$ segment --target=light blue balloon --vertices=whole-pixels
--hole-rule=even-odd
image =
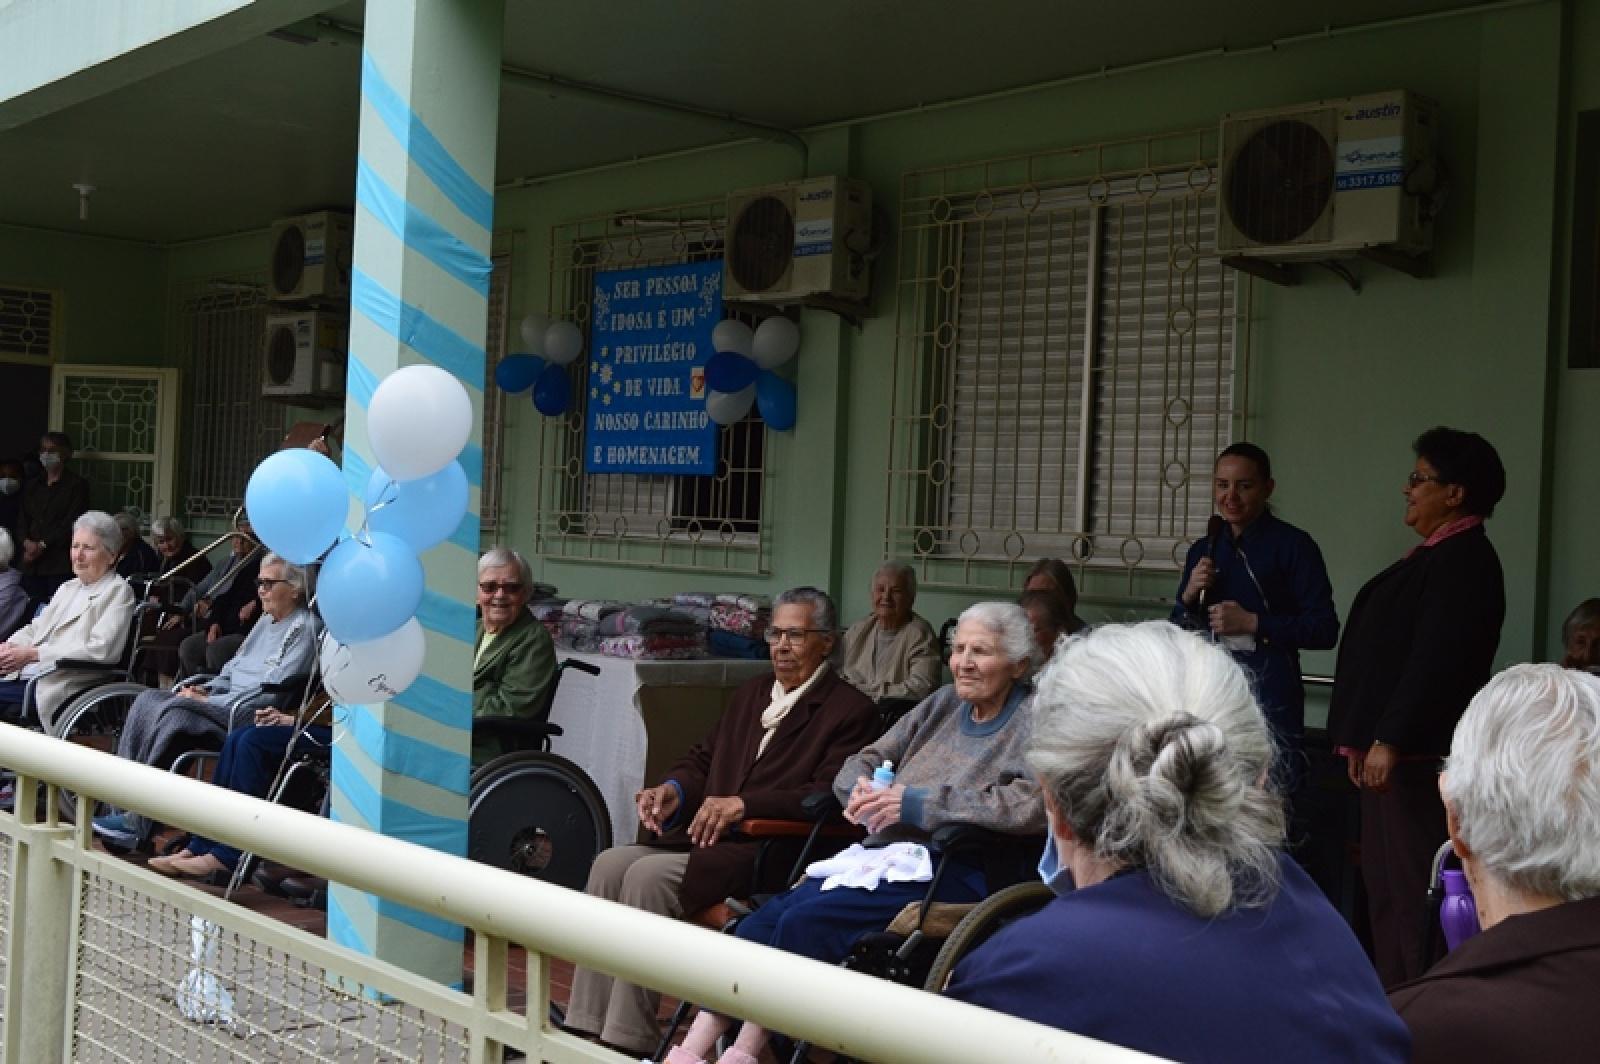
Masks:
[[[758,409],[762,418],[770,428],[780,431],[788,431],[795,426],[797,414],[797,394],[793,385],[770,371],[762,371],[756,380]]]
[[[354,644],[380,638],[400,628],[415,614],[421,602],[424,586],[424,570],[414,550],[399,537],[383,532],[371,532],[368,543],[349,538],[333,549],[323,564],[317,584],[317,605],[329,632],[341,643]]]
[[[402,539],[419,554],[445,541],[454,533],[466,511],[469,497],[467,476],[458,462],[452,461],[437,473],[417,480],[396,482],[382,468],[375,468],[364,491],[369,530],[385,532]]]
[[[343,529],[349,502],[339,468],[324,455],[301,447],[274,452],[257,466],[247,483],[245,505],[256,536],[271,550],[292,563],[304,565],[315,561],[333,544]]]

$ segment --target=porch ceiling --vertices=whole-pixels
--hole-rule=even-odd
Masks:
[[[505,65],[622,94],[670,102],[788,131],[1023,86],[1099,69],[1217,48],[1242,49],[1330,28],[1485,5],[1461,0],[1241,0],[1199,5],[1189,0],[1129,0],[1112,5],[1008,0],[816,0],[800,5],[711,0],[611,0],[604,4],[507,0]],[[277,216],[353,201],[362,3],[329,9],[320,29],[304,22],[292,27],[307,43],[267,36],[212,54],[0,134],[0,222],[168,243],[258,228]],[[750,131],[706,117],[602,99],[572,87],[509,76],[503,84],[497,180],[502,183],[738,139]],[[75,181],[96,185],[87,221],[79,222]]]

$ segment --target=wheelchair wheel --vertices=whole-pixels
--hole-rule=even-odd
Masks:
[[[137,697],[150,688],[134,682],[118,681],[89,688],[76,695],[56,714],[50,734],[59,739],[76,742],[107,752],[114,752],[129,709]],[[70,822],[76,815],[77,793],[64,789],[58,790],[58,805],[61,817]],[[97,806],[91,813],[97,816],[103,811]]]
[[[1050,888],[1040,881],[1028,881],[1010,886],[990,896],[973,908],[959,923],[940,949],[925,980],[924,989],[934,993],[942,993],[954,969],[960,960],[1009,923],[1039,910],[1054,896]]]
[[[494,759],[474,772],[470,784],[468,858],[576,890],[583,890],[594,857],[613,842],[608,810],[599,790],[584,771],[566,758],[543,751],[517,751]]]

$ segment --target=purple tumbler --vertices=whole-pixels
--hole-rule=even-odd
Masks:
[[[1439,918],[1448,950],[1452,950],[1480,931],[1475,901],[1464,871],[1448,869],[1441,872],[1445,895],[1441,904]]]

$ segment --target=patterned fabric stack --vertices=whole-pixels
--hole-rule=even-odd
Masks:
[[[688,613],[655,604],[640,604],[606,615],[599,624],[600,649],[603,654],[620,657],[654,660],[683,659],[703,657],[705,652],[705,629]]]
[[[529,608],[533,615],[546,629],[553,640],[560,641],[564,614],[564,607],[567,600],[554,596],[549,596],[530,602]]]
[[[771,617],[770,601],[766,596],[727,593],[717,595],[710,609],[710,629],[708,644],[714,653],[720,656],[761,660],[770,657],[764,636]]]

